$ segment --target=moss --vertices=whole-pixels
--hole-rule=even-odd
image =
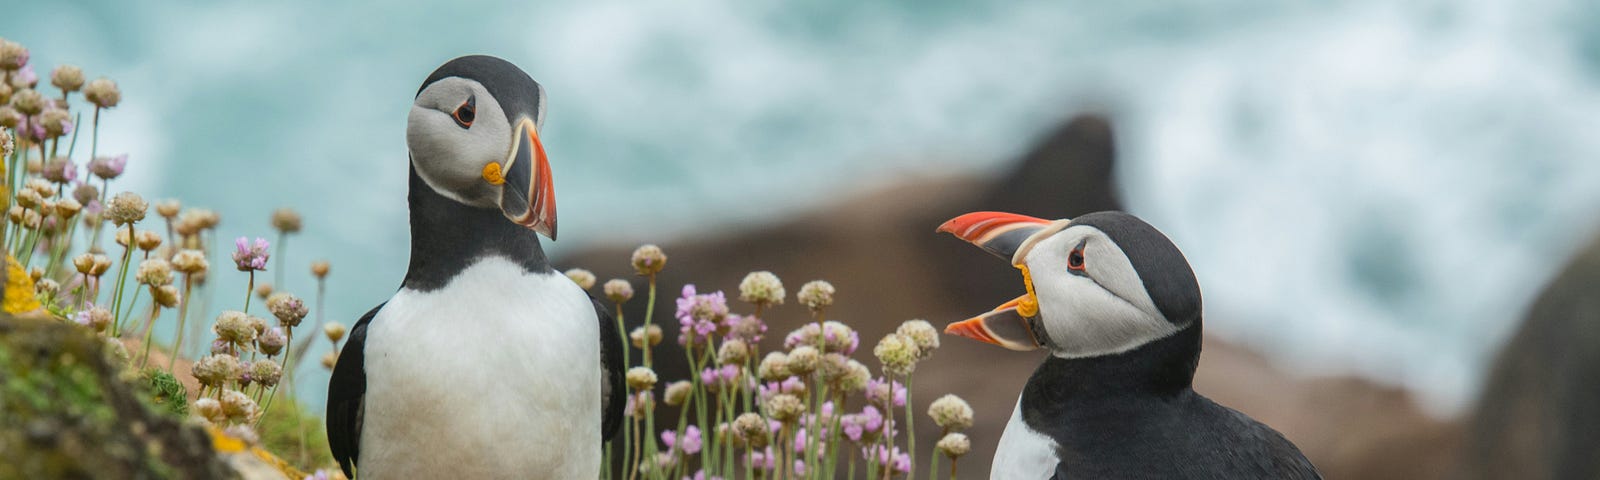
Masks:
[[[107,357],[102,340],[81,327],[56,320],[20,318],[0,314],[0,446],[0,478],[230,478],[234,473],[217,460],[204,431],[172,415],[170,409],[151,408],[151,391],[141,389],[140,377]]]

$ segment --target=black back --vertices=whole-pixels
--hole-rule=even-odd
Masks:
[[[1175,334],[1121,354],[1071,359],[1050,356],[1033,374],[1023,392],[1021,408],[1025,424],[1056,441],[1059,462],[1055,478],[1216,478],[1239,479],[1320,479],[1313,465],[1282,435],[1240,413],[1217,404],[1192,390],[1191,385],[1201,346],[1201,321],[1197,320]]]
[[[326,426],[330,448],[335,459],[340,465],[347,478],[354,478],[355,461],[359,456],[359,446],[363,409],[362,403],[366,386],[364,367],[364,345],[368,325],[385,304],[380,304],[361,317],[351,329],[346,344],[341,351],[330,378],[326,411]]]
[[[624,364],[623,355],[624,343],[620,336],[611,334],[617,330],[614,317],[610,315],[607,308],[598,300],[591,297],[600,323],[601,352],[603,372],[602,435],[603,442],[611,439],[621,426],[626,398],[625,374],[628,367]]]

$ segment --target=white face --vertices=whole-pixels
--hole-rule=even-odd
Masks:
[[[1054,355],[1067,358],[1099,356],[1120,353],[1172,334],[1188,325],[1176,325],[1165,319],[1148,294],[1137,272],[1123,251],[1100,230],[1091,226],[1076,224],[1039,241],[1026,252],[1023,261],[1029,269],[1039,303],[1040,320]]]
[[[408,118],[407,141],[413,164],[419,175],[434,190],[449,198],[468,205],[487,208],[497,208],[503,186],[491,184],[483,176],[485,166],[491,163],[505,164],[515,146],[512,128],[495,98],[478,82],[457,77],[448,77],[432,83],[417,96]]]

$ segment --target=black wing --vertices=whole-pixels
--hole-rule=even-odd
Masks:
[[[626,393],[625,383],[626,365],[624,365],[622,340],[616,333],[615,321],[601,302],[591,296],[599,322],[600,343],[602,366],[602,441],[609,441],[621,426]]]
[[[350,331],[349,338],[339,356],[329,382],[326,416],[327,435],[333,456],[339,463],[347,478],[354,478],[355,463],[359,456],[359,444],[362,426],[363,400],[366,387],[363,352],[367,326],[384,304],[380,304],[362,316]]]

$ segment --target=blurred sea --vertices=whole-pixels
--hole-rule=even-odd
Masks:
[[[223,212],[222,237],[269,235],[268,212],[289,205],[305,213],[307,230],[290,240],[288,289],[310,296],[309,261],[333,260],[328,318],[349,323],[397,287],[407,256],[404,120],[417,85],[435,66],[460,53],[491,53],[515,61],[547,87],[552,103],[544,137],[554,164],[562,223],[557,253],[596,243],[632,244],[761,223],[873,185],[948,174],[996,172],[1045,130],[1079,110],[1107,111],[1119,127],[1120,185],[1131,208],[1174,237],[1201,275],[1211,332],[1261,350],[1287,369],[1315,373],[1347,372],[1416,389],[1435,413],[1454,413],[1470,402],[1492,355],[1539,287],[1600,221],[1600,14],[1595,1],[1249,1],[791,2],[782,5],[732,1],[538,3],[294,2],[14,2],[0,21],[0,35],[29,45],[41,70],[66,61],[120,81],[125,103],[103,117],[102,152],[130,152],[129,176],[114,185]],[[232,307],[244,277],[222,272],[213,305]],[[320,410],[323,387],[308,377],[300,394]]]

